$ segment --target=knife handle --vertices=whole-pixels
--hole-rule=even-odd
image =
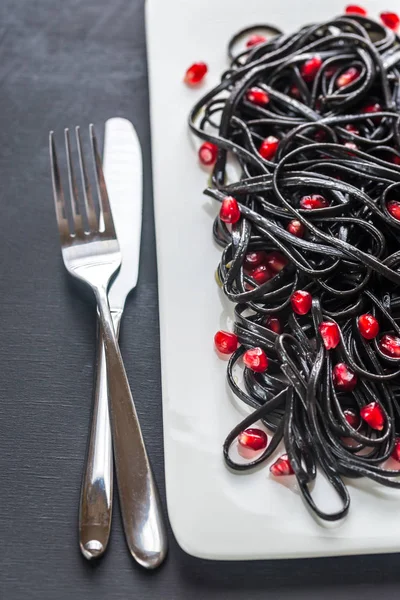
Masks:
[[[103,337],[101,328],[98,323],[97,332],[97,357],[93,412],[91,429],[85,470],[82,483],[79,516],[79,538],[80,548],[83,556],[89,560],[102,556],[108,546],[112,516],[113,486],[113,462],[111,434],[109,417],[107,373]],[[112,313],[114,328],[117,338],[118,336],[122,311]]]
[[[126,540],[131,554],[139,564],[148,569],[154,569],[164,561],[167,551],[167,538],[162,508],[156,484],[147,453],[139,421],[114,329],[109,307],[106,288],[102,286],[94,286],[103,331],[107,368],[110,417],[120,506]]]

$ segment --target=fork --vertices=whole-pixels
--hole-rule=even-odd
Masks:
[[[90,287],[96,298],[105,347],[109,391],[110,415],[117,480],[124,530],[130,552],[138,563],[149,569],[159,566],[164,560],[167,550],[167,541],[160,501],[145,446],[138,418],[115,334],[107,297],[107,293],[110,281],[120,266],[122,258],[115,230],[93,124],[89,128],[97,196],[102,218],[101,228],[96,212],[84,158],[79,127],[75,127],[83,201],[79,197],[73,165],[69,129],[64,129],[68,174],[69,200],[64,197],[53,131],[49,139],[53,192],[63,260],[67,271],[73,276]],[[66,208],[68,204],[74,227],[69,224]]]

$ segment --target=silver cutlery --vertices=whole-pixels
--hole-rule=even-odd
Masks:
[[[120,322],[123,313],[126,297],[136,285],[138,276],[142,214],[142,161],[140,145],[136,132],[129,120],[114,117],[106,122],[103,157],[103,167],[115,228],[123,259],[121,268],[112,283],[108,295],[108,299],[116,336],[118,339]],[[82,484],[79,517],[79,542],[82,553],[87,559],[97,558],[105,552],[109,538],[112,516],[113,480],[113,460],[108,408],[108,391],[105,355],[101,327],[99,327],[95,388],[92,423],[85,471]]]
[[[96,298],[104,343],[107,372],[110,417],[119,496],[126,539],[131,553],[138,563],[147,568],[154,568],[161,564],[165,557],[167,549],[167,541],[159,497],[152,472],[115,333],[107,295],[110,280],[120,267],[122,258],[113,220],[93,126],[89,127],[97,195],[103,222],[101,228],[96,213],[83,153],[79,129],[76,127],[76,140],[78,149],[83,201],[79,202],[78,191],[73,166],[69,130],[65,129],[65,143],[68,171],[69,199],[64,197],[53,132],[50,133],[50,156],[54,199],[64,265],[71,275],[90,287]],[[67,205],[73,227],[69,225]]]

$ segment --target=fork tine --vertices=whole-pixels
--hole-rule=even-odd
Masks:
[[[55,207],[56,217],[60,235],[62,237],[68,236],[70,233],[68,221],[66,214],[64,196],[61,181],[54,138],[54,132],[50,130],[49,137],[49,148],[51,168],[52,184]]]
[[[85,207],[88,221],[89,231],[94,232],[98,229],[96,213],[92,195],[91,188],[87,173],[83,152],[79,125],[75,129],[76,141],[78,150],[80,170],[82,185],[83,194]]]
[[[105,181],[101,161],[98,150],[97,139],[95,133],[93,124],[90,124],[89,128],[91,140],[93,159],[95,167],[95,177],[99,203],[104,222],[104,231],[111,236],[116,237],[116,234],[113,221],[112,214]]]
[[[68,176],[70,196],[70,202],[75,232],[76,234],[83,235],[83,228],[82,215],[80,215],[78,193],[72,160],[70,138],[69,133],[69,129],[65,128],[64,132],[66,153],[67,158]]]

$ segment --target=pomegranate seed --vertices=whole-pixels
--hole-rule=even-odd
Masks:
[[[256,281],[258,285],[261,285],[265,283],[271,279],[274,275],[274,274],[267,265],[262,264],[257,267],[249,272],[249,275]]]
[[[185,83],[191,86],[197,85],[202,81],[208,70],[207,65],[203,62],[199,62],[191,65],[187,70],[184,79]]]
[[[276,153],[278,148],[279,140],[275,136],[270,136],[264,139],[259,149],[259,152],[262,157],[267,160],[272,160]]]
[[[399,17],[396,13],[392,12],[381,12],[380,17],[385,26],[393,30],[397,30],[400,24],[400,19]]]
[[[352,124],[347,124],[345,127],[345,128],[347,131],[356,135],[359,135],[359,130]]]
[[[358,79],[360,75],[360,70],[355,67],[350,67],[350,68],[340,75],[336,81],[337,86],[340,88],[344,87],[348,85]]]
[[[377,402],[372,402],[367,405],[361,409],[360,414],[362,418],[372,429],[381,431],[384,427],[385,421],[385,416],[381,407]]]
[[[400,156],[399,156],[396,154],[395,154],[392,159],[393,163],[397,165],[400,165]]]
[[[357,383],[357,375],[349,368],[347,364],[343,363],[339,363],[334,366],[332,374],[333,376],[333,381],[334,387],[340,391],[352,391],[355,387]]]
[[[278,273],[283,270],[288,263],[288,259],[282,254],[276,251],[269,253],[266,257],[266,263],[270,268],[273,272]]]
[[[200,147],[198,153],[199,159],[202,165],[208,166],[213,164],[217,161],[218,148],[216,145],[210,142],[204,142]]]
[[[398,462],[400,462],[400,438],[398,437],[395,438],[395,443],[393,451],[391,455],[392,458]]]
[[[254,34],[248,38],[246,45],[249,48],[263,43],[267,41],[267,39],[264,35]]]
[[[268,365],[268,359],[263,349],[256,347],[257,348],[252,348],[246,351],[243,356],[243,361],[246,367],[256,372],[266,372]]]
[[[249,428],[239,434],[238,439],[238,451],[240,455],[244,458],[252,459],[259,453],[267,447],[268,443],[268,437],[266,433],[262,430],[257,428]]]
[[[329,202],[321,195],[309,195],[307,196],[303,196],[300,201],[300,207],[307,210],[319,209],[320,208],[325,208],[329,206]]]
[[[297,237],[301,238],[304,236],[305,232],[305,228],[303,224],[299,221],[297,220],[293,220],[291,221],[290,221],[286,228],[288,232],[289,232]]]
[[[293,475],[294,471],[291,465],[287,454],[280,456],[277,461],[270,466],[270,471],[273,475],[277,477],[282,476]]]
[[[343,412],[344,415],[346,420],[351,427],[356,430],[359,427],[360,423],[360,418],[358,414],[352,409],[345,409]]]
[[[340,342],[340,332],[339,328],[336,323],[332,322],[322,322],[319,326],[319,331],[326,349],[328,350],[336,348]]]
[[[236,335],[232,333],[224,331],[219,331],[214,335],[214,340],[215,346],[218,351],[223,354],[231,354],[237,349],[238,345],[238,339]]]
[[[388,202],[386,206],[388,211],[393,218],[400,221],[400,202],[395,200],[392,200]]]
[[[290,95],[295,98],[298,99],[302,96],[301,95],[300,91],[298,87],[294,85],[292,85],[289,91]]]
[[[282,326],[280,320],[276,317],[268,316],[265,323],[265,327],[270,330],[277,334],[281,334],[282,332]]]
[[[349,149],[354,150],[358,150],[358,146],[353,142],[345,142],[344,145],[346,147]],[[353,156],[353,153],[351,153],[349,154]]]
[[[383,110],[381,105],[377,102],[373,102],[375,103],[371,103],[364,106],[361,112],[365,114],[371,114],[375,113],[380,112]]]
[[[269,95],[263,89],[255,87],[248,89],[246,96],[247,100],[252,103],[260,106],[264,106],[268,104],[269,102]]]
[[[261,264],[265,263],[267,254],[263,251],[255,251],[246,254],[244,260],[244,267],[248,269],[253,269]]]
[[[299,315],[303,315],[307,314],[310,310],[312,305],[312,297],[310,293],[306,291],[302,290],[297,290],[292,294],[291,299],[291,305],[294,312]]]
[[[326,139],[326,133],[323,129],[319,130],[314,134],[314,139],[318,142],[324,142]]]
[[[221,220],[222,221],[229,224],[233,224],[239,221],[241,215],[239,207],[236,199],[230,196],[226,196],[223,200],[221,206],[219,215]]]
[[[345,10],[345,13],[348,14],[356,14],[364,16],[367,16],[367,12],[363,7],[356,5],[348,5]]]
[[[378,335],[379,331],[379,324],[377,320],[373,315],[369,314],[364,314],[359,317],[358,322],[358,328],[360,333],[365,339],[370,340],[374,339]]]
[[[334,75],[335,75],[338,69],[338,67],[333,65],[327,68],[326,67],[325,73],[326,77],[330,78]]]
[[[392,358],[400,358],[400,338],[394,335],[388,334],[384,334],[379,343],[379,348],[382,353]]]
[[[318,56],[315,56],[310,59],[306,61],[303,65],[301,69],[301,74],[303,78],[306,82],[312,82],[321,67],[322,63],[322,59]]]

